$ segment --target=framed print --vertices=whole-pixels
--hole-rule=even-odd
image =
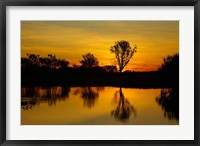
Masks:
[[[52,0],[31,1],[15,0],[4,0],[0,2],[1,36],[1,51],[0,55],[1,79],[0,98],[1,102],[1,145],[105,145],[194,145],[199,145],[199,126],[198,122],[199,116],[198,70],[199,62],[199,10],[200,2],[191,0],[177,0],[173,1],[167,0],[160,1],[152,0],[148,1],[130,0],[121,1],[117,0],[113,1],[69,0],[56,1]]]

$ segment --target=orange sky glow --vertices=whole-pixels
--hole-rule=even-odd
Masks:
[[[82,55],[91,52],[99,61],[99,66],[109,65],[113,65],[115,57],[110,51],[110,47],[117,41],[124,40],[129,41],[131,46],[137,45],[138,49],[124,70],[145,71],[153,71],[158,69],[162,62],[164,57],[168,55],[173,55],[179,52],[179,21],[21,21],[21,56],[26,58],[26,54],[29,53],[39,54],[41,56],[46,56],[49,54],[55,54],[58,58],[65,59],[69,61],[71,66],[75,64],[80,65],[80,60],[82,59]]]

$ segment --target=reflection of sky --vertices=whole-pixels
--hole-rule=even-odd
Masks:
[[[27,53],[32,53],[39,54],[42,56],[46,56],[49,54],[55,54],[57,57],[64,58],[72,64],[78,64],[81,59],[82,54],[89,52],[94,54],[98,59],[101,65],[110,65],[114,56],[114,55],[110,53],[110,46],[114,44],[115,41],[121,40],[125,40],[129,41],[132,47],[136,44],[138,47],[138,51],[133,58],[129,63],[126,68],[130,70],[133,69],[139,71],[144,71],[153,70],[157,68],[161,63],[164,57],[178,53],[179,47],[179,25],[178,21],[21,21],[22,29],[22,33],[21,37],[22,43],[22,57],[25,57]]]

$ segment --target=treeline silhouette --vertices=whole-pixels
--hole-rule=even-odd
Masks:
[[[161,79],[166,82],[173,82],[172,87],[173,87],[177,88],[175,87],[179,86],[179,56],[180,55],[176,54],[172,56],[167,56],[167,57],[163,59],[163,63],[162,64],[159,68],[158,71],[161,76]]]
[[[50,54],[46,57],[42,57],[37,54],[27,54],[27,57],[21,57],[21,81],[22,85],[57,85],[82,86],[106,86],[129,87],[139,87],[143,88],[168,87],[177,86],[179,79],[179,56],[180,55],[176,54],[172,56],[168,56],[162,60],[163,62],[157,71],[146,72],[142,72],[128,71],[122,72],[121,73],[122,69],[119,70],[118,67],[113,65],[99,66],[99,62],[97,58],[91,53],[87,53],[82,56],[84,58],[80,62],[81,65],[77,65],[69,66],[70,63],[67,60],[58,58],[54,55]]]

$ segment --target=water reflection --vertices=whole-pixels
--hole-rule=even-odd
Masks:
[[[23,110],[27,110],[31,109],[37,105],[38,105],[43,102],[46,102],[50,106],[56,105],[56,103],[61,101],[65,101],[65,99],[69,97],[70,88],[68,87],[64,87],[58,86],[56,87],[30,87],[22,88],[21,91],[21,98],[22,96],[21,102],[21,106]]]
[[[39,124],[46,125],[44,124],[61,125],[106,125],[115,125],[124,124],[131,125],[135,124],[142,125],[149,125],[166,124],[164,125],[173,124],[178,124],[179,116],[179,104],[178,93],[176,88],[166,89],[146,89],[130,88],[108,87],[66,87],[56,86],[54,87],[22,87],[21,92],[21,109],[22,124]],[[163,117],[163,110],[165,115]]]
[[[120,88],[118,92],[117,90],[114,96],[114,100],[116,104],[117,102],[117,105],[115,109],[111,111],[111,115],[116,119],[122,122],[124,122],[128,121],[131,114],[133,113],[134,116],[136,116],[136,110],[133,106],[133,104],[132,106],[127,98],[126,99],[122,91],[122,88]]]
[[[99,91],[105,90],[104,89],[104,87],[81,87],[83,88],[78,88],[75,90],[74,95],[81,94],[81,99],[82,97],[85,106],[89,108],[90,108],[94,107],[95,103],[95,102],[99,96]]]
[[[35,107],[36,104],[37,106],[38,102],[35,98],[33,99],[22,99],[21,102],[21,108],[24,110],[29,110]]]
[[[178,88],[172,88],[168,89],[161,89],[160,94],[157,98],[156,96],[156,102],[161,106],[163,111],[164,111],[164,116],[170,120],[176,119],[178,122],[179,118],[179,92]]]

